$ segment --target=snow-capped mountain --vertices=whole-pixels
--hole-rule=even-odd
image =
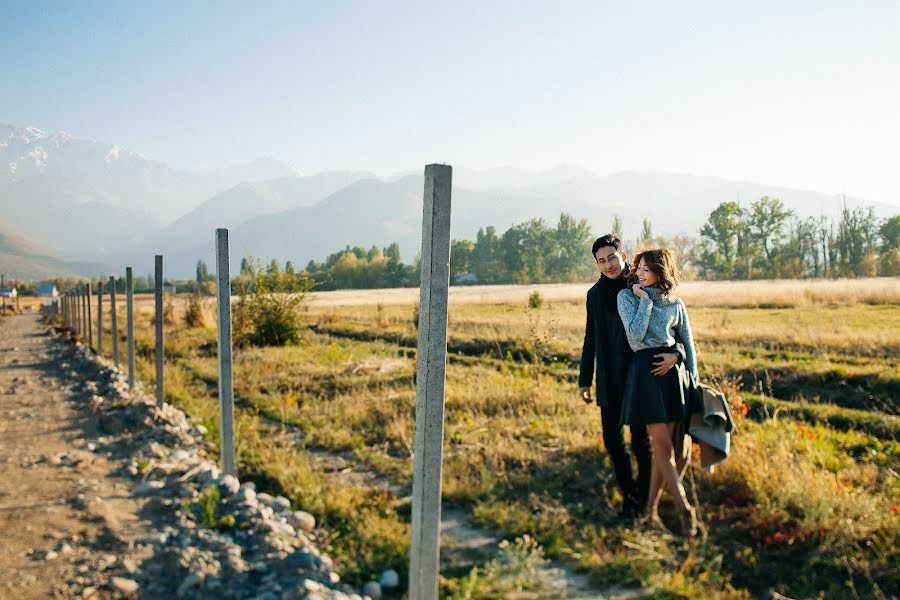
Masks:
[[[117,146],[95,141],[77,139],[64,132],[49,133],[33,127],[22,128],[0,123],[0,183],[15,184],[36,177],[47,177],[90,186],[102,194],[102,202],[145,216],[158,227],[173,221],[217,193],[243,182],[264,180],[297,174],[296,170],[285,163],[271,159],[261,159],[248,164],[196,173],[176,170],[161,162],[148,159],[140,154]]]

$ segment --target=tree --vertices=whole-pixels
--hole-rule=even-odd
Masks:
[[[879,235],[881,239],[881,252],[888,252],[895,249],[900,248],[900,215],[894,215],[893,217],[884,220],[879,229]]]
[[[875,250],[878,230],[877,221],[872,208],[865,210],[860,207],[851,210],[845,206],[842,210],[841,217],[838,227],[837,245],[841,269],[844,275],[854,276],[869,275],[873,274],[874,262],[870,267],[871,257]]]
[[[617,214],[614,214],[611,227],[611,234],[617,237],[621,240],[624,238],[623,229],[623,225],[621,217]]]
[[[267,274],[277,274],[281,272],[280,267],[277,260],[273,258],[270,262],[267,268]]]
[[[399,244],[396,242],[394,242],[384,249],[383,253],[386,258],[391,262],[398,264],[401,262],[401,258]]]
[[[475,246],[472,256],[472,271],[477,276],[479,283],[497,283],[505,280],[506,276],[505,267],[500,255],[500,241],[493,226],[489,226],[478,231],[476,235]]]
[[[206,281],[210,280],[211,278],[209,274],[207,264],[202,260],[198,260],[196,268],[196,281],[198,284],[202,284]]]
[[[642,230],[638,240],[637,241],[637,246],[641,249],[646,249],[653,246],[653,237],[652,226],[650,220],[646,218],[643,218],[642,225]]]
[[[284,272],[291,275],[295,274],[295,269],[293,265],[292,261],[288,260],[285,264]]]
[[[732,276],[735,264],[738,236],[742,226],[743,211],[736,202],[728,201],[720,204],[709,216],[707,223],[702,226],[700,235],[709,240],[709,244],[705,247],[701,258],[701,268],[705,271],[711,271],[724,278]]]
[[[476,244],[470,240],[454,240],[451,242],[450,265],[450,275],[452,279],[461,275],[470,273],[472,265],[472,258]]]
[[[757,242],[761,243],[767,262],[772,260],[772,246],[778,244],[788,219],[795,213],[785,207],[780,199],[764,196],[758,200],[752,203],[746,216],[750,234]]]
[[[250,276],[253,277],[254,273],[253,261],[248,257],[243,257],[241,262],[240,273],[242,275]]]

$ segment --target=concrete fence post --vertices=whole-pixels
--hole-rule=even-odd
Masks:
[[[102,341],[103,337],[102,322],[103,286],[103,282],[102,279],[98,281],[97,288],[97,353],[102,356]]]
[[[225,474],[236,475],[234,436],[234,413],[232,357],[231,308],[230,272],[228,230],[221,228],[216,230],[215,246],[216,254],[218,343],[219,365],[220,442],[220,451],[222,459],[222,469]]]
[[[93,344],[92,312],[91,305],[92,289],[89,281],[84,288],[84,296],[86,316],[87,346],[88,350],[92,350]]]
[[[409,591],[411,600],[433,600],[437,598],[438,587],[441,502],[442,453],[448,310],[452,168],[447,165],[432,164],[425,167],[420,300],[417,355],[413,485],[412,492],[412,529]]]
[[[79,300],[80,304],[82,321],[81,322],[80,331],[83,344],[90,335],[90,326],[88,322],[87,286],[84,283],[81,287],[80,296]]]
[[[114,276],[110,276],[109,281],[110,304],[111,324],[112,348],[112,357],[114,365],[118,368],[119,364],[119,354],[118,347],[119,339],[117,325],[116,292],[116,282]]]
[[[156,368],[156,391],[157,405],[162,407],[164,402],[164,321],[163,272],[163,255],[155,255],[155,310],[156,317],[155,322],[156,352],[155,356]]]
[[[135,379],[135,342],[134,338],[133,291],[133,276],[132,267],[126,267],[126,311],[127,333],[127,350],[128,372],[128,384],[130,389],[134,389]]]
[[[83,338],[83,332],[85,319],[83,299],[83,285],[79,284],[75,295],[76,311],[78,315],[77,332],[78,336]]]

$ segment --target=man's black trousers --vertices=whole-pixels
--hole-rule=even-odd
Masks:
[[[607,386],[608,406],[601,409],[602,433],[605,446],[611,457],[617,481],[625,501],[624,514],[634,514],[644,509],[648,499],[652,454],[647,426],[630,425],[631,437],[631,447],[638,465],[638,478],[634,478],[631,456],[625,444],[624,429],[620,422],[622,406],[622,386],[611,384]]]

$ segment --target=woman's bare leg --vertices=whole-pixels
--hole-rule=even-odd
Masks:
[[[651,472],[649,492],[648,496],[647,513],[651,517],[657,513],[658,505],[662,490],[664,480],[661,472],[657,465],[655,458],[651,466]]]
[[[665,485],[669,490],[676,504],[681,510],[689,511],[691,507],[688,501],[685,490],[680,480],[676,465],[672,439],[675,423],[656,423],[648,425],[653,449],[653,465],[660,474]]]

